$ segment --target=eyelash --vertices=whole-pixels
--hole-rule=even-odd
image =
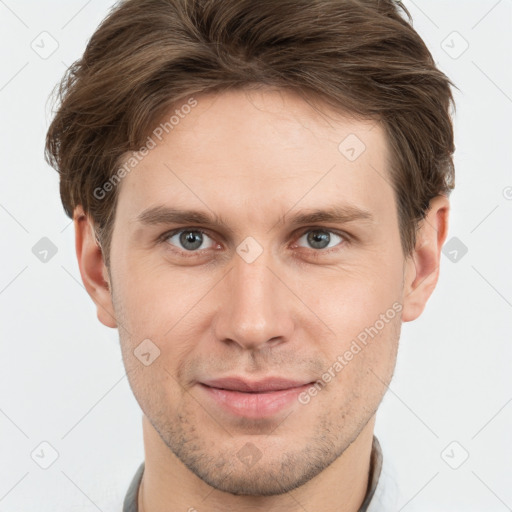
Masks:
[[[305,234],[316,231],[333,234],[342,238],[343,240],[335,246],[327,249],[311,249],[308,251],[312,253],[314,259],[336,251],[340,250],[340,246],[344,246],[351,243],[352,237],[347,233],[322,227],[310,227],[302,229],[297,237],[297,241]],[[209,237],[213,240],[216,240],[207,231],[200,228],[192,227],[180,228],[165,232],[157,238],[157,242],[160,243],[165,244],[170,237],[183,232],[198,232]],[[191,251],[187,251],[181,250],[171,244],[167,244],[171,251],[179,254],[184,257],[192,257],[192,258],[200,256],[210,249],[206,249]]]

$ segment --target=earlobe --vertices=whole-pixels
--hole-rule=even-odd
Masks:
[[[73,217],[75,230],[75,246],[78,263],[82,280],[87,291],[96,305],[97,309],[97,314],[99,321],[107,327],[116,328],[117,324],[115,317],[107,269],[104,262],[102,251],[96,241],[93,228],[92,222],[84,212],[82,206],[76,206]]]
[[[449,199],[442,194],[432,199],[430,203],[430,209],[425,218],[420,224],[417,233],[416,245],[412,255],[406,261],[404,271],[404,291],[402,321],[406,322],[414,320],[420,316],[438,281],[440,264],[441,250],[447,235],[449,211]]]

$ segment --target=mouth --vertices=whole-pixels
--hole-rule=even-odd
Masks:
[[[237,377],[226,377],[228,378],[205,380],[199,383],[199,387],[215,406],[232,415],[253,419],[273,416],[297,402],[297,396],[314,383],[310,381],[285,379],[276,377],[269,377],[261,380],[253,381]]]

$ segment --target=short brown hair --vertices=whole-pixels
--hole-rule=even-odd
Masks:
[[[334,109],[359,119],[378,120],[383,125],[391,154],[389,174],[396,197],[403,253],[409,255],[414,248],[418,225],[428,212],[430,199],[440,194],[448,195],[454,186],[453,129],[449,108],[455,105],[450,87],[452,83],[435,65],[432,55],[413,27],[410,14],[400,1],[376,0],[125,0],[115,6],[90,39],[83,56],[68,69],[57,90],[60,105],[47,133],[45,153],[47,161],[60,172],[60,194],[66,214],[72,218],[74,209],[79,204],[94,221],[107,268],[119,187],[114,187],[108,200],[98,199],[93,192],[112,178],[125,155],[140,148],[157,122],[184,98],[203,93],[230,89],[266,86],[295,91],[305,96],[321,99]],[[407,15],[409,22],[402,17],[400,9]]]

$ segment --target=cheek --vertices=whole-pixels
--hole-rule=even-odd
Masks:
[[[313,336],[328,339],[335,349],[348,343],[373,325],[401,296],[402,269],[399,254],[389,254],[391,247],[387,245],[365,253],[346,264],[333,267],[312,266],[310,270],[289,267],[282,269],[284,280],[290,284],[295,294],[307,307],[297,306],[296,298],[290,294],[289,313]],[[212,313],[218,306],[218,294],[214,303],[208,294],[215,286],[225,271],[224,266],[219,271],[189,267],[172,268],[163,258],[143,258],[125,250],[130,255],[117,260],[116,273],[113,278],[116,295],[115,306],[127,330],[134,335],[133,344],[147,338],[164,343],[166,339],[175,338],[179,331],[181,340],[184,333],[197,334],[200,324],[205,329]],[[185,351],[186,347],[177,346],[176,352]],[[324,332],[320,337],[318,328]],[[297,307],[303,313],[297,313]]]
[[[161,338],[166,335],[171,335],[174,328],[178,327],[204,293],[203,288],[207,287],[208,283],[191,275],[185,270],[178,269],[173,271],[166,264],[149,265],[142,260],[137,262],[133,257],[130,261],[122,261],[118,266],[117,276],[113,276],[114,283],[115,303],[116,310],[122,317],[128,331],[138,337]]]
[[[333,394],[330,398],[341,403],[341,408],[350,407],[357,409],[376,408],[385,392],[391,378],[395,364],[401,325],[401,268],[398,260],[386,269],[376,263],[367,267],[355,269],[345,269],[337,275],[322,281],[330,284],[327,288],[314,285],[310,290],[310,298],[317,308],[316,312],[335,334],[316,346],[327,366],[322,380],[330,380],[334,384],[328,386]]]
[[[125,265],[125,272],[119,265],[117,275],[113,276],[114,286],[114,305],[117,318],[120,324],[119,333],[124,362],[134,387],[138,388],[139,392],[157,399],[157,391],[165,394],[178,389],[175,380],[181,365],[190,357],[198,338],[198,319],[204,312],[204,304],[199,300],[205,294],[198,279],[194,281],[182,272],[172,272],[167,268],[148,268],[134,265]],[[196,282],[194,286],[190,286],[190,282]],[[151,363],[145,366],[149,359]]]
[[[328,274],[324,272],[310,275],[305,281],[301,293],[304,301],[331,331],[330,341],[342,348],[353,339],[359,338],[364,341],[365,333],[377,325],[377,331],[386,330],[390,322],[401,308],[401,269],[397,264],[390,268],[382,269],[376,265],[365,268],[343,269]]]
[[[338,410],[355,420],[366,416],[361,411],[367,411],[368,415],[375,412],[383,397],[391,380],[395,366],[401,324],[398,315],[380,330],[371,328],[363,332],[364,336],[357,337],[337,346],[336,354],[332,353],[332,362],[327,372],[323,374],[322,380],[330,379],[325,397],[327,401],[331,403],[335,402],[339,404]],[[330,377],[326,373],[335,375]]]
[[[129,355],[130,361],[130,366],[125,361],[125,365],[129,382],[132,392],[136,399],[141,409],[147,417],[153,419],[175,417],[184,403],[182,389],[176,382],[175,378],[172,377],[172,368],[168,368],[168,362],[164,357],[164,352],[149,366],[145,366],[139,361]]]

